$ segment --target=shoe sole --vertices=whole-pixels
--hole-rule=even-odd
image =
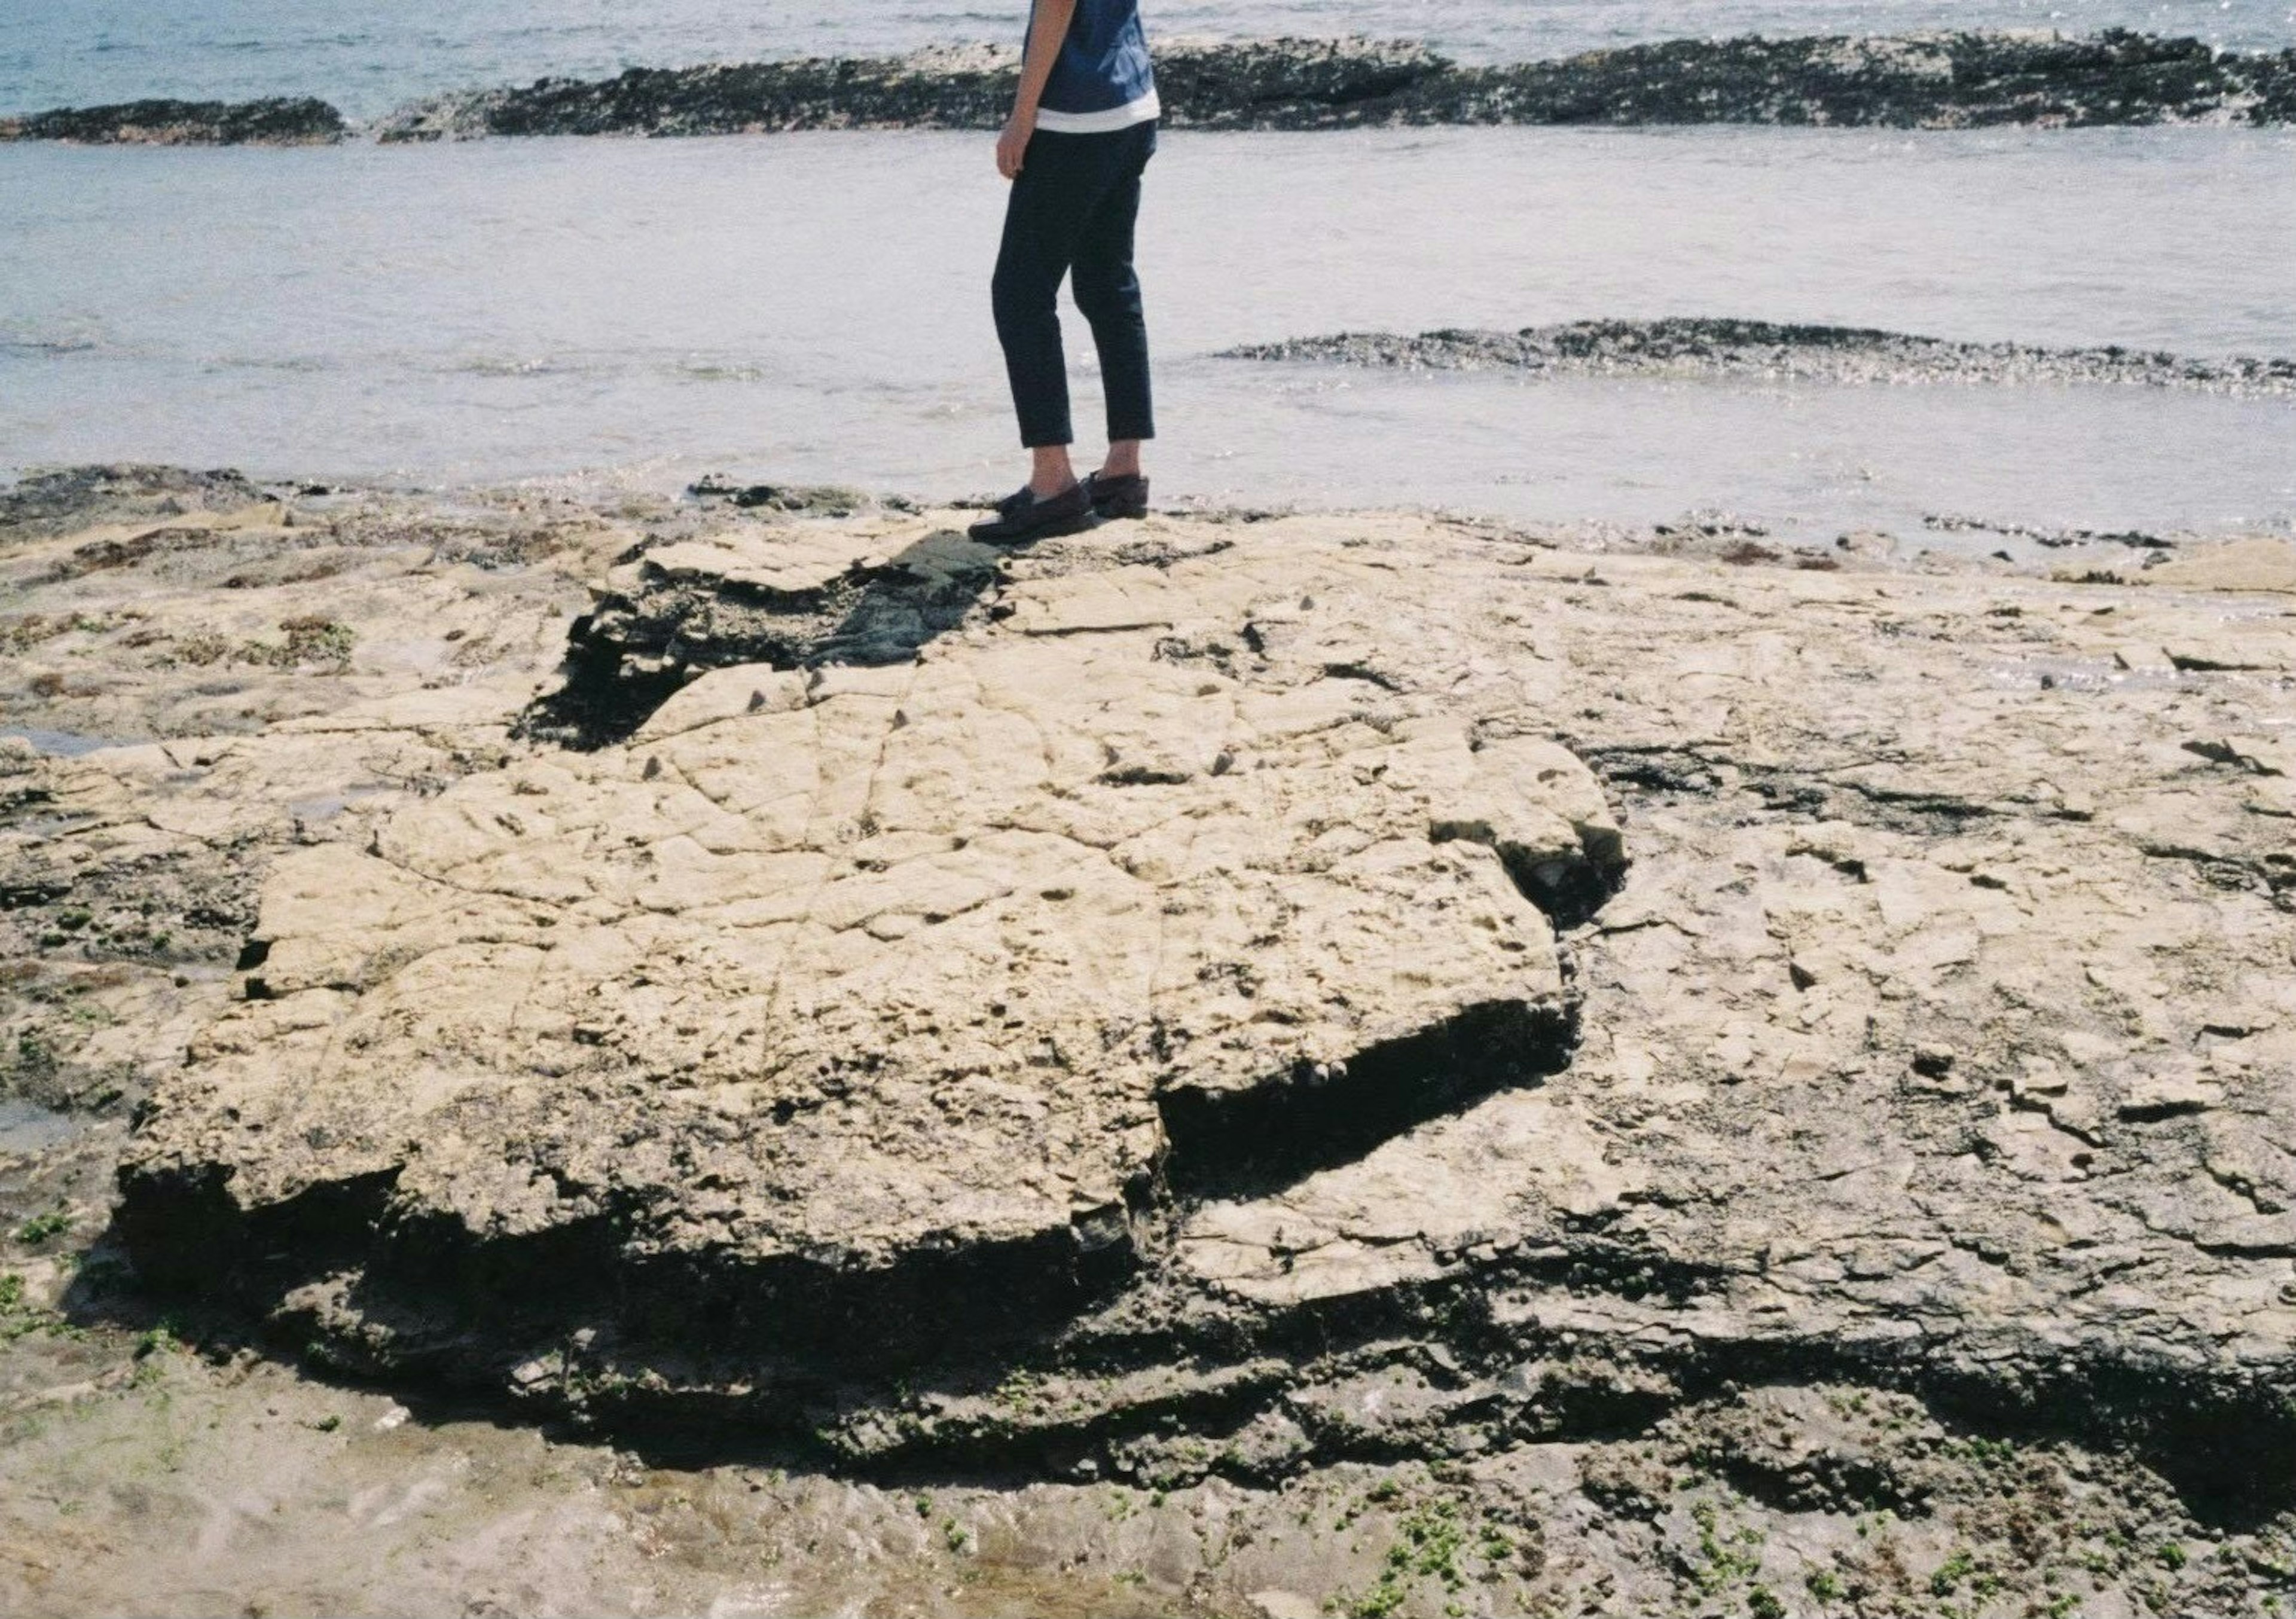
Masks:
[[[1148,510],[1144,503],[1136,505],[1124,505],[1095,508],[1096,514],[1103,520],[1135,520],[1145,519]]]
[[[1102,519],[1096,512],[1087,512],[1072,519],[1062,519],[1018,534],[1007,536],[969,535],[976,543],[990,544],[1021,544],[1045,539],[1070,536],[1095,528]]]

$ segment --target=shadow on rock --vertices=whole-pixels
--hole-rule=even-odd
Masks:
[[[625,740],[687,682],[712,669],[750,664],[787,670],[834,665],[876,666],[909,662],[923,645],[962,623],[996,584],[1002,549],[980,545],[951,528],[927,534],[890,557],[869,552],[866,539],[849,531],[742,533],[656,547],[614,571],[593,611],[571,627],[564,686],[531,705],[521,723],[521,734],[586,751]]]

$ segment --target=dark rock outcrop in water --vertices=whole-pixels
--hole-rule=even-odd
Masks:
[[[1308,130],[1379,126],[1742,124],[1946,128],[2012,125],[2050,127],[2203,122],[2281,125],[2296,120],[2296,51],[2259,55],[2219,52],[2196,40],[2112,31],[2090,38],[1977,32],[1891,37],[1665,41],[1522,65],[1458,64],[1416,44],[1339,38],[1167,43],[1159,53],[1160,83],[1169,126],[1226,130]],[[398,110],[373,127],[384,143],[495,135],[638,134],[690,135],[833,128],[996,128],[1012,103],[1018,53],[1005,46],[960,46],[889,58],[829,58],[628,70],[609,80],[539,79],[527,86],[448,94]],[[0,117],[0,139],[149,144],[331,143],[350,133],[340,111],[322,100],[275,98],[237,103],[154,100]]]
[[[2296,360],[2264,358],[2204,359],[2119,348],[2056,348],[2010,343],[1972,344],[1877,330],[1717,318],[1675,318],[1646,321],[1586,321],[1511,331],[1451,329],[1417,334],[1345,333],[1246,346],[1226,351],[1221,357],[1267,361],[1316,361],[1377,367],[1467,371],[1508,369],[1569,375],[1707,376],[1858,383],[2090,383],[2181,388],[2239,394],[2283,396],[2296,392]]]
[[[0,548],[28,538],[63,532],[101,512],[113,522],[158,521],[191,513],[234,509],[260,499],[259,493],[242,473],[232,469],[201,470],[144,463],[114,463],[35,470],[0,490]]]
[[[1941,127],[2210,122],[2278,124],[2296,117],[2296,54],[2223,53],[2198,41],[2116,31],[2088,38],[1969,32],[1898,37],[1667,41],[1508,67],[1460,65],[1415,45],[1345,39],[1168,43],[1158,54],[1167,123],[1180,128],[1300,130],[1390,125],[1748,124]],[[821,128],[995,128],[1011,105],[1017,57],[1010,48],[973,47],[884,59],[824,59],[627,71],[608,81],[545,79],[521,86],[444,96],[398,111],[379,127],[385,142],[496,135],[700,135]]]
[[[2197,40],[2112,30],[2089,39],[1974,31],[1895,37],[1670,41],[1484,72],[1463,69],[1447,121],[1562,124],[1755,124],[1917,127],[2114,125],[2189,122],[2286,122],[2296,110],[2296,52],[2251,55],[2221,53]]]
[[[982,47],[933,51],[885,59],[813,59],[662,70],[636,68],[603,81],[542,78],[527,86],[451,94],[402,109],[382,120],[376,132],[384,143],[496,135],[695,135],[833,128],[995,128],[1010,110],[1018,54],[1011,50]]]
[[[342,141],[348,129],[340,113],[332,104],[312,98],[267,98],[241,103],[151,100],[86,108],[63,108],[15,117],[0,117],[0,141],[43,140],[82,143],[124,143],[172,145],[268,144],[275,145],[324,144]]]

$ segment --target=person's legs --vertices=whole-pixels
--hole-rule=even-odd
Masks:
[[[993,308],[1024,446],[1036,454],[1030,487],[1041,495],[1056,493],[1075,482],[1066,451],[1073,437],[1067,377],[1056,300],[1059,286],[1070,270],[1078,234],[1096,197],[1089,166],[1068,138],[1039,133],[1030,143],[1024,168],[1012,184],[999,257],[992,282]]]
[[[1155,437],[1148,348],[1141,287],[1134,263],[1135,235],[1144,167],[1155,150],[1156,126],[1150,122],[1110,137],[1117,169],[1075,241],[1071,274],[1074,297],[1091,326],[1103,374],[1111,452],[1102,471],[1111,478],[1139,475],[1141,441]]]

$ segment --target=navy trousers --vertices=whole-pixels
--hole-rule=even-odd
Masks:
[[[1101,363],[1110,439],[1150,439],[1154,434],[1147,340],[1140,285],[1132,259],[1143,172],[1157,144],[1157,125],[1152,120],[1107,134],[1070,135],[1039,130],[1031,139],[1021,174],[1013,184],[992,290],[995,316],[1025,447],[1066,445],[1074,441],[1065,359],[1055,300],[1064,276],[1091,329]]]

